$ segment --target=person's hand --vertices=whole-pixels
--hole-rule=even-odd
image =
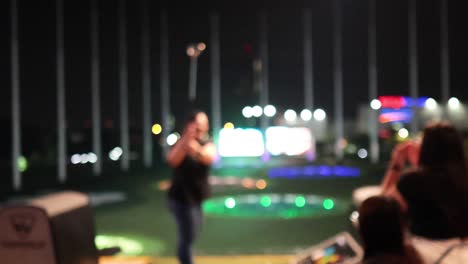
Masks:
[[[413,140],[409,142],[408,153],[408,162],[414,167],[416,167],[417,166],[419,162],[419,158],[421,146],[421,143],[418,141]]]
[[[401,168],[399,169],[403,169],[406,163],[407,162],[408,162],[413,166],[417,166],[419,158],[419,156],[420,144],[414,141],[408,141],[399,144],[395,147],[392,153],[391,161],[390,162],[391,166],[395,166]]]
[[[420,144],[415,141],[408,141],[399,144],[393,149],[390,162],[381,185],[382,190],[384,194],[391,192],[392,188],[396,188],[396,185],[407,162],[411,163],[411,166],[416,167],[418,163],[419,157]]]
[[[406,143],[405,141],[405,143],[401,143],[396,145],[392,152],[390,163],[390,167],[393,168],[398,168],[402,169],[404,166],[407,159],[408,153],[407,155],[408,151],[407,149],[408,147]]]
[[[187,123],[186,127],[185,127],[181,137],[184,141],[189,141],[195,138],[196,136],[196,124],[193,122],[188,124]]]
[[[191,139],[187,141],[186,142],[185,146],[188,154],[193,157],[196,157],[200,155],[201,147],[201,146],[198,141],[195,140],[195,139]]]

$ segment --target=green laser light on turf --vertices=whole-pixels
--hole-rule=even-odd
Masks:
[[[295,205],[298,207],[304,207],[306,203],[306,201],[304,197],[302,196],[297,196],[295,200]]]
[[[270,197],[268,196],[263,196],[260,201],[261,205],[264,207],[268,207],[270,206],[272,202]]]
[[[105,248],[113,247],[117,246],[121,248],[123,254],[130,255],[138,255],[142,253],[143,251],[143,245],[139,242],[135,240],[128,238],[120,236],[115,236],[99,235],[95,237],[95,243],[97,247],[102,249]]]
[[[323,205],[324,209],[329,210],[333,209],[334,208],[334,204],[333,200],[329,199],[325,199],[323,202]]]
[[[234,208],[236,206],[236,202],[234,198],[230,197],[226,199],[225,202],[225,206],[230,209]]]

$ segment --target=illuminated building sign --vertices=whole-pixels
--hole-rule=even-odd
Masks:
[[[381,109],[381,111],[379,117],[379,122],[382,123],[391,123],[395,122],[408,123],[410,122],[413,115],[413,111],[412,110],[407,108],[402,108],[404,109],[393,110],[395,109]]]
[[[225,157],[258,157],[263,155],[264,151],[264,144],[263,135],[260,130],[256,129],[248,128],[237,128],[233,129],[221,129],[219,136],[218,149],[220,156]]]
[[[377,98],[381,103],[382,104],[382,108],[401,108],[405,106],[405,101],[403,97],[404,96],[381,96]]]
[[[424,107],[425,103],[428,98],[429,97],[419,97],[416,101],[416,103],[411,97],[405,96],[381,96],[377,98],[381,103],[382,104],[382,108],[386,108],[397,109],[408,107],[412,107],[415,105],[420,108]]]
[[[411,97],[405,96],[379,96],[378,99],[382,106],[380,113],[378,118],[380,123],[395,123],[393,122],[409,123],[413,115],[413,107],[421,108],[424,107],[428,97],[420,97],[415,100]]]
[[[305,155],[308,157],[315,157],[315,142],[312,136],[309,128],[301,127],[288,127],[277,126],[267,128],[265,135],[265,142],[261,130],[250,128],[221,129],[219,136],[218,145],[219,155],[222,157],[259,157],[263,155],[266,149],[270,154],[275,156],[280,155],[294,156],[301,155]]]
[[[283,154],[290,156],[302,155],[313,148],[313,141],[310,129],[303,127],[289,127],[277,126],[275,127],[269,127],[266,131],[266,148],[268,152],[275,156]]]

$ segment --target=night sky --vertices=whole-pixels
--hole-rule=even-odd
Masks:
[[[174,115],[181,116],[177,106],[187,102],[189,60],[185,54],[185,47],[192,42],[205,41],[208,45],[207,51],[199,58],[198,95],[201,106],[209,111],[210,77],[209,14],[216,9],[220,13],[221,58],[223,122],[240,119],[242,106],[258,103],[258,95],[254,92],[252,62],[258,55],[258,14],[261,9],[268,10],[270,66],[270,102],[281,109],[290,108],[299,110],[303,108],[302,13],[304,7],[312,8],[315,105],[325,109],[333,118],[332,0],[291,1],[200,1],[187,4],[183,1],[170,1],[170,5],[150,0],[153,122],[160,122],[159,43],[160,11],[163,6],[169,10],[171,102]],[[36,1],[19,0],[21,113],[23,126],[40,130],[44,133],[54,133],[56,125],[55,46],[55,0]],[[64,0],[65,10],[66,93],[68,126],[74,130],[89,126],[91,118],[89,1]],[[378,76],[379,95],[395,94],[408,95],[408,61],[407,0],[377,0]],[[343,20],[344,111],[347,118],[355,117],[358,104],[367,102],[367,35],[368,1],[342,0]],[[118,0],[99,0],[102,118],[103,122],[112,120],[117,134],[119,114],[118,99]],[[419,87],[421,95],[440,99],[440,0],[418,0]],[[465,101],[468,96],[468,77],[466,64],[468,60],[467,17],[461,1],[449,0],[449,27],[451,63],[451,94]],[[129,115],[132,128],[141,128],[141,1],[126,1],[129,81]],[[9,1],[2,1],[0,8],[0,30],[2,37],[0,43],[0,81],[1,85],[0,118],[10,131],[11,109],[10,54],[10,20]]]

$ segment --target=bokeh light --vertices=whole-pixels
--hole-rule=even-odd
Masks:
[[[193,46],[189,46],[186,51],[187,55],[191,57],[195,55],[196,51],[194,47]]]
[[[98,159],[97,155],[95,153],[91,152],[87,154],[88,160],[91,163],[96,163]]]
[[[432,98],[427,98],[429,99],[426,99],[424,106],[429,110],[435,110],[437,108],[437,104],[436,100]]]
[[[213,216],[251,218],[259,219],[264,218],[280,218],[285,219],[309,217],[320,217],[332,215],[341,215],[349,210],[350,202],[346,200],[334,199],[327,197],[312,195],[286,193],[278,194],[274,193],[260,194],[251,194],[253,193],[234,196],[214,197],[205,201],[203,205],[203,210],[207,216]]]
[[[172,184],[170,180],[163,180],[158,183],[158,189],[162,191],[166,191],[170,188]]]
[[[173,133],[169,135],[168,136],[166,141],[169,146],[172,146],[173,145],[178,141],[179,137],[178,133]]]
[[[28,168],[28,163],[27,159],[23,156],[19,156],[17,161],[18,169],[21,172],[25,172]]]
[[[263,196],[260,201],[261,205],[264,207],[269,207],[271,205],[272,201],[270,197],[268,196]]]
[[[284,114],[284,118],[288,121],[291,122],[295,121],[297,117],[297,113],[293,110],[291,109],[287,109],[289,110],[286,110]]]
[[[242,113],[245,118],[251,118],[253,116],[253,112],[252,107],[248,106],[246,106],[242,109]]]
[[[204,51],[206,48],[206,44],[202,42],[200,42],[199,44],[198,42],[197,49],[200,51]]]
[[[85,153],[80,155],[81,164],[85,164],[89,162],[89,159],[88,154]]]
[[[268,105],[266,106],[265,106],[263,111],[266,116],[269,117],[273,117],[276,113],[276,108],[272,105]]]
[[[448,105],[450,109],[455,110],[453,109],[458,109],[460,107],[460,103],[459,99],[458,99],[455,97],[451,97],[448,101]]]
[[[109,153],[109,158],[114,161],[115,161],[119,160],[121,156],[123,153],[123,151],[121,147],[116,147],[112,149]]]
[[[362,148],[358,150],[357,154],[359,158],[363,159],[367,158],[368,154],[368,151],[366,149]]]
[[[323,208],[327,210],[329,210],[333,209],[335,205],[334,206],[334,201],[331,199],[325,199],[323,202]]]
[[[409,131],[405,128],[401,128],[400,130],[399,128],[398,135],[399,137],[403,139],[404,139],[408,138],[409,134]]]
[[[256,187],[256,183],[253,179],[249,178],[244,178],[246,179],[242,179],[241,184],[244,188],[251,189],[252,189]]]
[[[305,109],[301,111],[300,115],[302,120],[306,121],[310,121],[311,120],[313,115],[311,111],[309,109]]]
[[[228,122],[224,124],[224,129],[234,129],[234,124],[232,122]]]
[[[162,131],[162,126],[159,124],[154,124],[152,127],[152,133],[155,135],[157,135],[161,133]]]
[[[236,206],[236,202],[234,198],[230,197],[226,199],[224,205],[225,203],[226,208],[232,209]]]
[[[135,240],[121,236],[96,235],[95,240],[95,244],[98,249],[102,249],[114,247],[120,247],[123,254],[128,255],[140,255],[143,251],[143,245],[139,242]]]
[[[320,121],[321,121],[325,120],[326,116],[326,112],[322,109],[316,109],[313,114],[315,120]]]
[[[267,186],[267,182],[265,180],[261,179],[262,180],[258,180],[256,183],[256,187],[261,190],[265,189]]]
[[[343,149],[343,150],[347,148],[348,146],[348,142],[345,138],[341,138],[339,141],[338,139],[337,146],[339,149]]]
[[[76,165],[77,164],[81,163],[81,158],[80,154],[75,154],[71,156],[71,163]]]
[[[377,99],[373,99],[370,103],[371,108],[374,110],[378,110],[382,107],[382,103]]]
[[[252,113],[254,117],[259,117],[263,114],[263,110],[260,106],[256,105],[257,106],[252,107]]]
[[[295,205],[298,207],[304,207],[306,203],[306,199],[302,196],[297,196],[295,199]]]

